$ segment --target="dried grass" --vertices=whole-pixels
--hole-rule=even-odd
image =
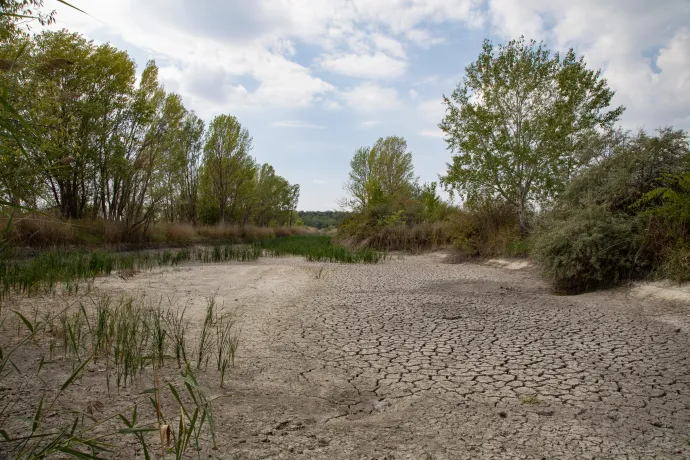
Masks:
[[[273,238],[316,233],[314,229],[303,227],[260,227],[252,225],[240,226],[225,224],[210,226],[194,226],[188,223],[156,223],[149,226],[146,231],[130,232],[124,222],[98,219],[63,220],[50,215],[35,213],[16,216],[12,219],[8,234],[1,237],[12,246],[35,247],[39,248],[84,245],[88,246],[153,243],[176,245],[181,245],[207,242],[240,243],[249,243]],[[0,221],[0,228],[6,228],[10,219],[4,216]]]

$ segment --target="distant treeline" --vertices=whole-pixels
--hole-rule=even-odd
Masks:
[[[338,227],[344,220],[352,214],[351,212],[339,211],[299,211],[298,215],[300,219],[306,226],[322,229],[334,227]]]

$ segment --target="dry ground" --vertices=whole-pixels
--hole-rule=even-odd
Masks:
[[[263,259],[257,263],[191,266],[139,274],[126,281],[113,277],[97,282],[98,291],[176,298],[200,322],[207,296],[214,293],[219,301],[242,310],[243,325],[237,367],[231,372],[226,390],[212,390],[225,396],[213,406],[219,428],[219,449],[209,454],[221,458],[255,459],[278,458],[333,459],[576,458],[690,458],[690,301],[683,297],[665,301],[648,289],[624,289],[568,297],[553,295],[530,268],[520,264],[446,264],[438,253],[371,265],[309,264],[297,258]],[[82,395],[95,391],[86,382]]]

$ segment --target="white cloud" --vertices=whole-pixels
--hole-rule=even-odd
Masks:
[[[419,46],[426,48],[442,43],[445,41],[442,37],[433,37],[428,30],[420,29],[411,29],[405,33],[407,39]]]
[[[316,97],[336,90],[332,85],[312,75],[310,69],[293,62],[294,46],[288,38],[268,35],[259,36],[249,41],[225,37],[216,37],[203,31],[171,26],[170,19],[165,16],[170,13],[167,3],[163,9],[160,0],[154,0],[143,5],[133,0],[121,0],[117,2],[100,2],[83,7],[100,22],[91,17],[64,7],[59,8],[58,18],[70,24],[70,29],[84,32],[89,36],[100,33],[113,35],[133,46],[147,51],[158,63],[161,68],[161,79],[166,86],[173,87],[192,102],[192,108],[202,113],[220,108],[263,108],[268,106],[287,107],[302,107],[310,105]],[[206,89],[213,92],[216,96],[208,98],[194,86],[194,79],[204,78],[210,75],[218,76],[217,87]],[[236,81],[241,77],[252,77],[259,85],[251,92]],[[170,8],[183,8],[178,4],[172,3]],[[56,27],[64,27],[59,21]]]
[[[387,79],[399,77],[403,74],[407,66],[406,62],[391,57],[381,52],[377,52],[372,55],[345,54],[339,55],[324,55],[318,60],[319,64],[323,69],[336,73],[348,76],[363,78],[382,79]]]
[[[432,123],[436,125],[441,122],[445,114],[445,105],[440,97],[433,99],[427,100],[419,103],[417,107],[418,112],[422,115],[423,119],[430,123]]]
[[[343,106],[339,103],[336,101],[329,100],[324,103],[324,106],[327,110],[336,111],[342,110]]]
[[[321,185],[326,184],[326,181],[319,179],[313,179],[312,182],[315,185]]]
[[[415,98],[416,100],[418,96],[418,92],[416,90],[412,89],[411,88],[408,92],[410,98],[414,100]]]
[[[377,49],[378,49],[394,57],[399,58],[405,58],[406,54],[402,45],[399,41],[387,36],[377,33],[372,35],[372,39]]]
[[[379,86],[378,84],[370,82],[365,82],[355,87],[348,89],[340,93],[340,96],[348,107],[361,111],[370,112],[391,110],[400,107],[401,104],[399,100],[397,91],[393,88]]]
[[[325,0],[315,2],[308,0],[258,0],[254,2],[220,2],[208,8],[199,8],[185,0],[153,0],[143,3],[132,0],[80,4],[90,15],[84,15],[52,0],[47,0],[46,7],[58,9],[58,27],[67,27],[100,41],[113,40],[137,54],[146,54],[157,60],[162,70],[161,77],[168,88],[175,88],[200,114],[217,110],[260,110],[267,107],[304,107],[312,105],[336,89],[333,85],[313,75],[309,68],[295,62],[296,43],[313,45],[326,51],[320,61],[325,69],[341,74],[365,78],[396,78],[407,69],[405,44],[427,42],[432,39],[422,27],[448,22],[462,22],[475,27],[482,23],[481,0]],[[212,85],[204,86],[193,82],[209,75],[216,77]],[[248,76],[257,84],[249,86],[240,81]],[[325,102],[328,108],[335,108],[334,103]],[[208,97],[214,90],[218,97]]]
[[[489,14],[496,31],[505,38],[514,38],[524,34],[528,38],[544,39],[555,51],[573,47],[584,56],[589,67],[604,69],[603,76],[608,80],[609,86],[617,92],[612,104],[626,106],[623,122],[627,128],[645,127],[651,129],[667,124],[690,129],[690,117],[687,112],[690,105],[690,35],[689,31],[690,3],[686,0],[659,0],[652,5],[648,0],[583,0],[575,2],[568,0],[527,0],[517,3],[510,0],[489,0]]]
[[[434,129],[436,130],[429,129],[431,130],[420,130],[419,135],[426,137],[442,138],[446,135],[439,129]]]
[[[360,124],[361,127],[367,128],[371,128],[380,124],[380,121],[376,120],[368,120],[366,121],[362,121]]]
[[[272,122],[271,126],[276,127],[293,128],[322,130],[327,128],[324,126],[310,123],[303,121],[280,121],[276,122]]]

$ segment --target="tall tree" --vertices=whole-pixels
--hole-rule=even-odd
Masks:
[[[206,136],[202,169],[200,173],[200,184],[207,213],[206,221],[230,222],[238,203],[238,198],[246,185],[253,179],[255,172],[255,161],[249,154],[252,147],[252,140],[247,129],[243,127],[235,117],[228,115],[218,115],[211,123]]]
[[[407,151],[407,144],[403,137],[390,136],[385,138],[379,138],[372,147],[364,147],[357,149],[350,163],[351,169],[345,189],[349,196],[341,202],[346,207],[359,210],[383,200],[394,201],[409,197],[414,189],[416,179],[412,162],[412,153]]]
[[[495,48],[489,40],[485,41],[479,58],[466,68],[466,75],[450,97],[443,97],[447,113],[440,125],[449,149],[455,154],[442,181],[451,190],[472,201],[499,196],[515,207],[519,215],[521,231],[527,231],[526,215],[531,202],[550,198],[559,192],[578,166],[576,153],[585,135],[594,129],[611,126],[623,114],[623,106],[606,111],[614,94],[598,71],[587,70],[583,57],[578,58],[572,48],[563,56],[553,54],[541,44],[521,38]]]
[[[99,202],[94,199],[95,189],[103,184],[96,177],[104,172],[99,170],[99,163],[108,164],[104,157],[106,145],[120,121],[116,114],[124,109],[134,80],[134,65],[125,52],[119,51],[109,45],[96,46],[77,34],[61,31],[57,32],[45,32],[36,37],[35,47],[31,50],[32,62],[26,69],[31,75],[26,74],[21,83],[29,88],[33,97],[31,102],[26,104],[26,118],[33,127],[38,140],[29,146],[37,165],[41,165],[51,195],[63,216],[67,218],[82,218],[88,204]]]

